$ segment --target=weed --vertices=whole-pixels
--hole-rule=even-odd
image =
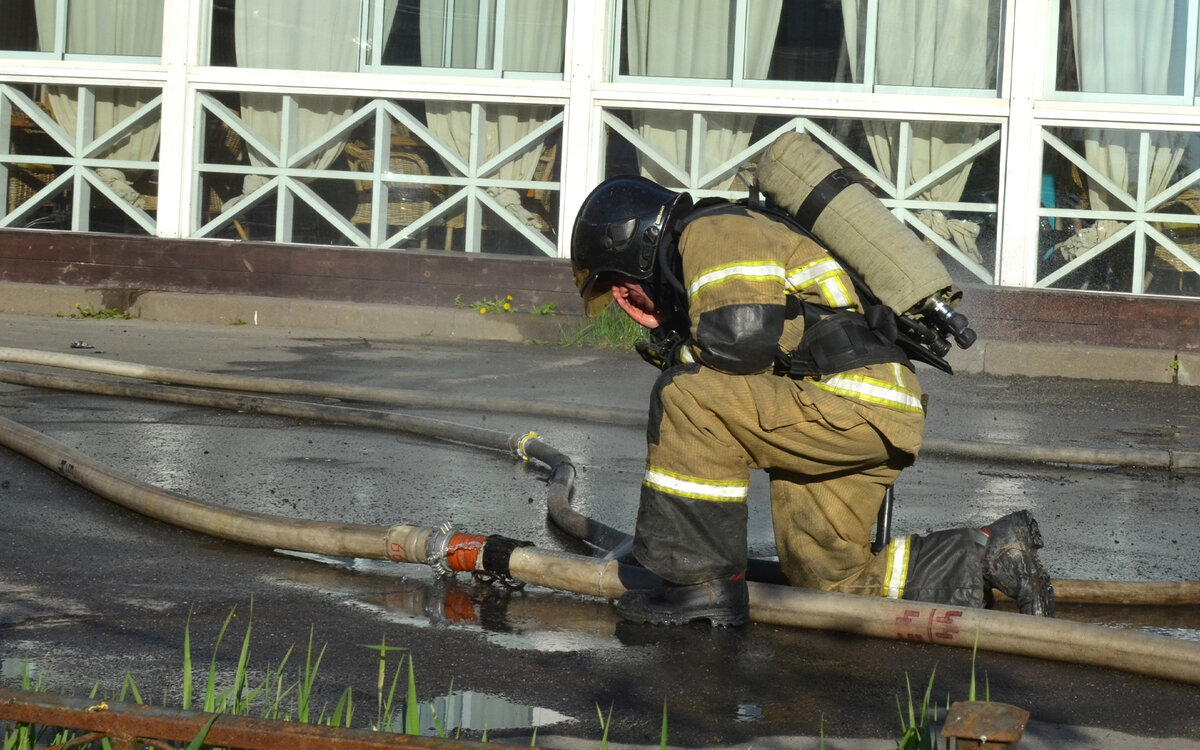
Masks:
[[[71,318],[82,319],[90,318],[101,319],[131,319],[134,317],[127,312],[122,311],[111,308],[103,308],[97,309],[91,303],[87,303],[86,306],[76,303],[75,310],[70,316]]]
[[[601,750],[607,750],[608,735],[612,724],[612,713],[613,707],[611,703],[607,716],[604,713],[598,703],[596,707],[602,732],[600,743]]]
[[[514,312],[513,299],[511,295],[489,299],[478,300],[470,303],[463,303],[461,294],[455,296],[455,307],[461,309],[471,309],[483,314],[509,313]]]
[[[649,336],[648,329],[636,323],[617,307],[611,305],[599,315],[581,327],[573,331],[565,330],[561,344],[565,347],[582,347],[587,346],[603,348],[632,349],[637,342],[647,340]]]
[[[247,322],[239,317],[235,317],[229,321],[229,325],[234,326],[242,326],[247,325]]]
[[[934,746],[933,729],[931,725],[929,707],[936,672],[936,668],[931,675],[919,711],[914,708],[911,684],[906,675],[906,685],[908,697],[907,710],[907,721],[904,709],[900,705],[899,697],[897,697],[897,707],[900,712],[901,729],[903,733],[898,746],[897,750],[932,750]],[[935,715],[932,721],[937,721]]]
[[[216,716],[221,714],[246,715],[259,708],[263,719],[322,724],[330,727],[351,728],[356,706],[352,689],[348,687],[341,694],[331,712],[324,706],[315,711],[313,704],[315,681],[326,648],[314,648],[314,633],[310,627],[307,655],[294,685],[285,682],[286,667],[293,649],[289,648],[277,668],[267,667],[262,682],[252,687],[249,663],[253,608],[252,601],[232,686],[219,691],[216,672],[217,652],[237,610],[231,610],[218,633],[209,667],[202,710],[215,715],[186,747],[190,750],[209,748],[203,741]],[[422,734],[413,655],[406,647],[389,646],[383,638],[379,644],[361,644],[380,653],[376,680],[377,710],[371,729],[381,732],[401,732],[409,736]],[[902,735],[896,750],[934,750],[934,728],[939,719],[937,709],[931,705],[936,668],[918,705],[914,698],[911,683],[906,675],[907,706],[896,698]],[[5,725],[0,750],[22,750],[76,742],[73,730],[15,722]],[[182,709],[193,710],[193,669],[190,630],[192,612],[188,614],[184,634]],[[144,702],[132,675],[127,673],[117,693],[107,696],[107,700]],[[596,703],[600,729],[600,748],[606,750],[613,725],[613,705],[606,712]],[[972,655],[968,700],[975,701],[978,633]],[[43,676],[39,674],[35,684],[26,665],[20,685],[24,691],[41,691]],[[668,704],[663,700],[659,748],[668,748]],[[447,739],[447,728],[431,702],[436,736]],[[97,684],[89,693],[98,710],[107,704]],[[406,670],[407,684],[402,708],[394,703]],[[388,656],[400,651],[400,657],[388,681]],[[825,727],[823,714],[820,725],[820,748],[825,747]],[[985,700],[990,700],[990,688],[984,678]],[[537,730],[535,726],[531,746],[536,744]],[[453,733],[456,740],[462,732],[461,726]],[[481,739],[486,743],[488,732],[484,728]],[[452,682],[446,701],[454,695]]]
[[[471,309],[483,314],[497,314],[518,312],[517,306],[512,295],[499,296],[489,299],[478,300],[468,303],[464,302],[461,294],[455,296],[454,304],[457,309]],[[530,306],[529,313],[533,315],[556,315],[556,303],[548,303],[540,306]]]
[[[665,750],[668,746],[668,722],[667,703],[664,697],[661,728],[660,743],[660,750]]]

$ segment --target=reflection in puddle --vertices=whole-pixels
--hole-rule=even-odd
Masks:
[[[7,685],[20,684],[27,678],[38,683],[41,672],[37,663],[23,659],[6,658],[0,660],[0,681]]]
[[[498,697],[468,691],[437,698],[420,705],[419,710],[421,733],[427,736],[452,736],[458,730],[483,732],[485,731],[536,728],[573,720],[567,716],[549,709],[515,704]],[[401,715],[393,722],[392,730],[403,734],[406,722]]]
[[[1200,609],[1192,606],[1170,606],[1162,607],[1140,606],[1063,604],[1059,606],[1057,614],[1059,618],[1119,629],[1137,631],[1192,642],[1200,642]]]
[[[333,593],[353,606],[377,612],[390,622],[421,627],[450,626],[476,630],[494,644],[507,648],[554,652],[566,652],[618,648],[621,642],[616,638],[617,617],[614,608],[606,601],[546,590],[515,590],[479,583],[468,575],[440,578],[425,566],[405,566],[403,576],[395,564],[369,560],[350,560],[298,553],[287,554],[326,564],[290,570],[288,579],[275,582]],[[357,574],[347,576],[347,569]]]
[[[1155,635],[1160,635],[1186,641],[1196,642],[1200,643],[1200,630],[1179,628],[1148,628],[1144,631]]]
[[[748,723],[760,721],[763,716],[763,710],[761,706],[749,704],[742,704],[737,707],[735,714],[735,721]]]

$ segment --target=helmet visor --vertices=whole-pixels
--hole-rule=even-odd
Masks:
[[[612,303],[613,297],[611,289],[611,281],[602,281],[599,273],[589,281],[580,292],[583,299],[585,315],[590,318],[598,316]]]

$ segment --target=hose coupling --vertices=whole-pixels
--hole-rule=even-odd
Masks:
[[[514,452],[522,459],[525,461],[531,460],[531,456],[527,453],[526,448],[527,444],[532,440],[538,439],[539,435],[535,432],[532,431],[519,438]]]
[[[437,575],[447,577],[451,576],[456,572],[449,567],[448,558],[451,537],[453,533],[453,525],[449,522],[445,522],[431,533],[426,542],[426,548],[425,561]]]
[[[486,546],[492,537],[455,531],[450,523],[446,522],[431,533],[426,544],[426,562],[438,575],[448,577],[458,572],[478,572],[485,569]]]

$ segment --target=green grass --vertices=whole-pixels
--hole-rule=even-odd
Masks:
[[[649,330],[636,323],[615,305],[610,305],[604,312],[575,329],[564,329],[561,345],[565,347],[590,347],[624,349],[632,349],[636,342],[648,340]]]

